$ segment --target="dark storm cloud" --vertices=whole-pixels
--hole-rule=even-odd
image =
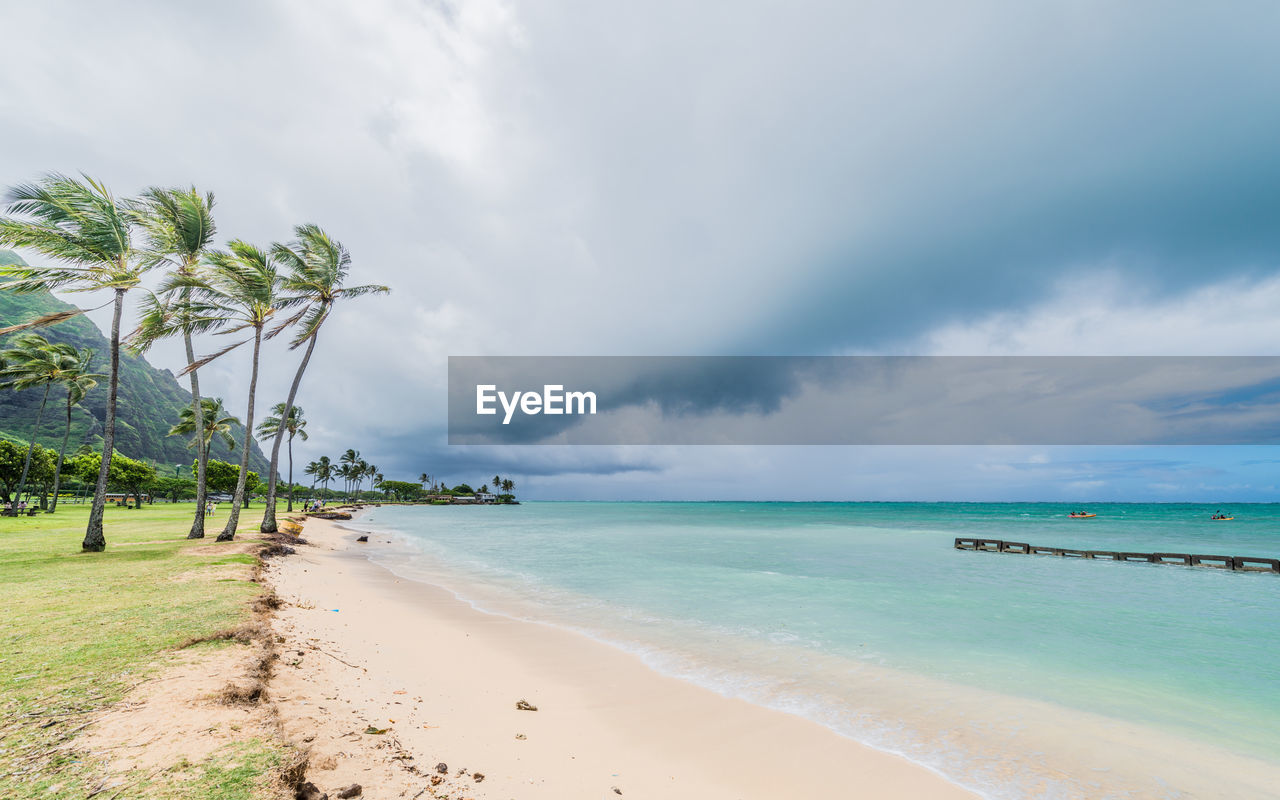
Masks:
[[[1274,271],[1280,264],[1280,161],[1274,142],[1280,127],[1280,106],[1267,101],[1280,86],[1280,62],[1273,44],[1280,32],[1280,9],[1268,3],[1236,6],[1137,4],[987,4],[967,5],[950,36],[925,35],[932,44],[885,65],[877,80],[894,89],[867,103],[863,83],[801,84],[773,151],[789,171],[817,176],[794,201],[833,209],[846,225],[829,227],[816,247],[794,254],[816,265],[803,281],[782,281],[772,318],[742,338],[745,352],[823,351],[834,346],[867,346],[914,335],[922,328],[1028,302],[1069,274],[1110,269],[1133,276],[1155,293],[1176,291],[1241,272]],[[878,34],[909,34],[913,24],[889,15],[871,21],[869,30],[849,32],[855,46]],[[862,130],[887,128],[896,135],[882,138],[871,161]],[[835,70],[840,56],[820,46],[816,56]]]

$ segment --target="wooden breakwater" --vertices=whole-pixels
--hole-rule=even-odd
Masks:
[[[1206,567],[1243,572],[1260,572],[1280,574],[1280,559],[1218,555],[1176,553],[1146,553],[1115,551],[1087,550],[1039,546],[1026,543],[982,538],[954,538],[954,549],[965,550],[1035,555],[1045,555],[1062,557]]]

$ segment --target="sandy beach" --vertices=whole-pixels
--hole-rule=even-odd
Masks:
[[[271,688],[286,735],[311,753],[308,777],[322,789],[360,783],[370,798],[424,796],[527,799],[624,797],[730,799],[794,797],[959,798],[977,796],[902,757],[874,750],[800,718],[747,704],[654,672],[635,657],[571,631],[479,612],[441,588],[401,579],[367,559],[364,551],[380,542],[356,543],[358,533],[327,521],[309,519],[297,556],[273,561],[268,578],[285,604],[274,619],[282,656]],[[523,699],[537,711],[517,709]]]

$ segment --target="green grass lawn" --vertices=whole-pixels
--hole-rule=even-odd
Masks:
[[[0,798],[85,798],[98,784],[101,772],[64,744],[73,740],[90,713],[120,699],[129,688],[164,666],[168,654],[183,641],[238,625],[250,617],[249,603],[262,589],[250,579],[249,556],[206,553],[227,515],[224,508],[210,521],[208,538],[193,542],[185,539],[194,504],[156,504],[137,510],[107,507],[105,553],[81,553],[80,545],[88,515],[88,505],[60,505],[57,514],[15,518],[0,517],[0,741]],[[222,750],[202,764],[185,764],[121,796],[154,798],[184,796],[176,786],[203,787],[195,796],[227,800],[260,797],[264,779],[283,755],[278,743],[262,742]],[[263,511],[259,503],[241,518],[241,531],[255,530]],[[107,789],[99,797],[110,798],[115,792]]]

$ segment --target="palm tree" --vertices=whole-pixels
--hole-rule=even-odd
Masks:
[[[349,500],[351,493],[351,485],[358,471],[358,465],[360,462],[360,456],[359,451],[349,448],[339,459],[342,466],[338,471],[339,476],[343,477],[346,482],[345,491]]]
[[[511,494],[513,491],[515,485],[513,481],[509,479],[505,479],[502,483],[502,489],[504,493]]]
[[[236,443],[230,431],[232,426],[240,424],[240,420],[234,416],[225,408],[222,398],[204,397],[201,401],[200,423],[204,431],[199,437],[195,436],[197,422],[195,410],[188,406],[183,406],[179,413],[179,422],[170,428],[168,436],[183,435],[192,437],[189,447],[198,447],[198,454],[202,451],[206,460],[212,440],[216,437],[224,443],[229,451],[234,451]]]
[[[365,477],[370,476],[374,470],[367,461],[361,459],[357,465],[355,474],[356,482],[356,499],[359,500],[359,495],[362,489],[362,485]]]
[[[264,441],[268,438],[274,437],[281,428],[281,419],[287,419],[283,426],[288,433],[288,458],[289,466],[288,477],[289,491],[287,511],[292,513],[293,507],[294,491],[292,477],[293,472],[292,451],[292,442],[295,436],[299,436],[304,442],[309,438],[305,430],[307,423],[303,416],[303,412],[300,406],[293,406],[286,411],[286,403],[278,403],[273,409],[274,416],[268,417],[258,427],[257,435],[259,439]]]
[[[295,228],[295,241],[289,245],[275,244],[272,254],[291,271],[285,280],[285,289],[295,296],[290,305],[302,307],[288,322],[299,321],[302,326],[290,344],[294,350],[305,342],[307,346],[293,380],[282,417],[287,416],[294,403],[297,392],[315,346],[320,329],[338,300],[370,294],[387,294],[391,289],[381,285],[343,286],[351,264],[350,254],[344,246],[315,225],[302,225]],[[265,514],[260,528],[262,532],[275,532],[277,528],[275,515],[276,479],[280,447],[284,431],[279,429],[273,442],[270,463]]]
[[[347,500],[350,500],[352,480],[354,467],[350,464],[344,462],[336,471],[337,476],[343,478],[344,482],[344,494]]]
[[[76,350],[68,345],[70,352],[65,357],[61,381],[65,385],[67,393],[66,402],[64,436],[55,469],[51,503],[46,513],[54,513],[58,502],[61,472],[70,435],[73,408],[81,402],[90,390],[97,386],[98,382],[106,376],[88,371],[95,352],[88,348]]]
[[[226,525],[216,540],[228,541],[234,538],[241,509],[244,505],[261,347],[266,327],[285,300],[281,293],[280,277],[274,260],[268,252],[242,241],[236,240],[229,243],[228,250],[208,253],[202,274],[197,276],[171,275],[158,291],[162,294],[169,294],[185,288],[192,289],[186,312],[167,325],[161,325],[153,334],[162,335],[183,329],[195,332],[215,331],[228,335],[252,329],[252,336],[189,364],[184,373],[200,368],[249,341],[253,343],[244,437],[239,467],[239,474]],[[278,326],[267,338],[283,329]]]
[[[22,470],[17,486],[15,503],[12,510],[14,516],[18,511],[17,503],[22,498],[39,429],[52,385],[62,380],[64,361],[68,356],[66,350],[70,350],[70,357],[75,357],[75,350],[68,345],[51,345],[42,335],[31,333],[19,338],[13,347],[0,352],[0,361],[5,365],[0,371],[0,388],[11,388],[19,391],[42,386],[44,390],[36,416]]]
[[[103,529],[107,481],[113,453],[119,370],[120,322],[127,292],[139,285],[143,274],[154,265],[138,257],[131,242],[136,216],[125,204],[119,203],[104,185],[86,176],[79,180],[54,173],[33,184],[21,184],[8,192],[8,213],[16,216],[0,218],[0,244],[35,250],[59,263],[55,266],[31,266],[9,265],[0,267],[0,275],[12,277],[2,288],[20,293],[31,293],[66,287],[74,291],[112,290],[114,307],[110,341],[110,365],[101,464],[82,549],[100,553],[106,545]],[[0,329],[0,333],[52,324],[84,312],[78,310],[51,314],[23,324]]]
[[[363,480],[365,466],[367,462],[360,460],[355,463],[350,465],[350,484],[348,492],[349,498],[357,500],[359,499],[360,484]]]
[[[499,491],[501,486],[501,481],[500,476],[495,474],[492,483],[495,493]]]
[[[202,194],[193,187],[186,189],[171,189],[151,187],[133,204],[149,242],[145,257],[157,265],[168,265],[176,274],[192,278],[199,274],[202,259],[212,244],[216,229],[212,213],[214,198],[212,193]],[[207,442],[205,446],[196,448],[196,505],[188,539],[204,538],[204,510],[207,497],[206,475],[208,451]],[[188,372],[191,389],[191,433],[206,430],[202,419],[203,408],[197,368]],[[168,299],[173,302],[169,310],[180,318],[189,314],[192,288],[183,285]],[[188,365],[195,361],[191,328],[180,326]]]
[[[327,493],[327,486],[334,476],[335,471],[328,456],[322,456],[318,461],[319,466],[316,475],[322,486],[323,490]]]
[[[427,484],[431,482],[431,476],[425,473],[421,473],[419,478],[419,482],[422,486],[424,490],[427,488]]]
[[[322,468],[319,461],[310,461],[304,468],[304,474],[312,476],[311,493],[314,497],[316,483],[319,478],[319,474]]]

